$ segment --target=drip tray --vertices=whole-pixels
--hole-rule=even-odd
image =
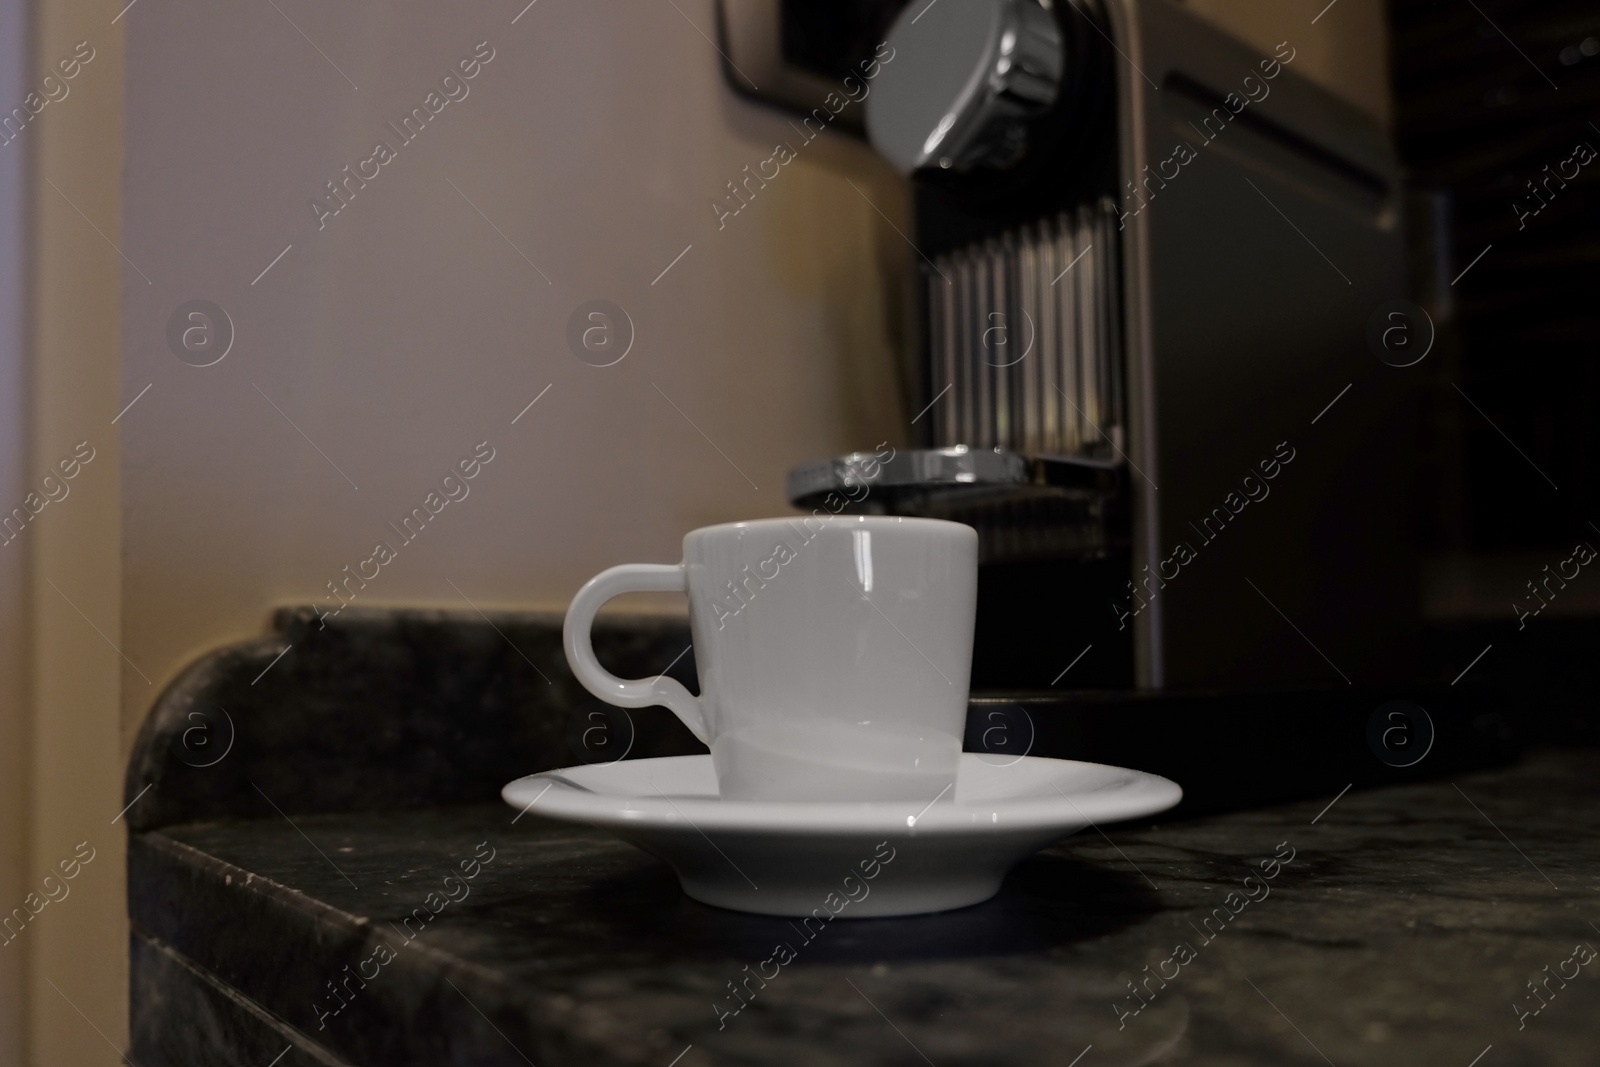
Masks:
[[[957,447],[900,451],[884,462],[873,453],[856,453],[798,466],[787,477],[787,496],[796,508],[837,513],[902,515],[945,519],[972,525],[980,534],[980,562],[1102,558],[1127,547],[1127,477],[1122,464],[1090,458],[1029,455],[1000,448]]]

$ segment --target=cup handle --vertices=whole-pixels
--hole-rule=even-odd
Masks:
[[[650,680],[624,680],[609,673],[599,663],[592,648],[591,629],[597,610],[607,601],[625,592],[687,592],[686,572],[683,565],[627,564],[607,569],[586,582],[575,595],[566,614],[563,632],[564,651],[571,670],[585,689],[603,701],[628,709],[660,705],[669,708],[701,742],[711,745],[700,701],[676,680],[662,675]]]

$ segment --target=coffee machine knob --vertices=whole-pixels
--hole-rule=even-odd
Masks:
[[[866,105],[865,124],[873,147],[904,175],[926,168],[965,171],[978,167],[1005,168],[1021,159],[1026,150],[1026,122],[1048,109],[1056,99],[1062,79],[1064,51],[1060,26],[1045,0],[913,0],[894,23],[887,38],[891,59],[884,63]]]

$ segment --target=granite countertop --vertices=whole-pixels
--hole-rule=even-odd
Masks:
[[[925,917],[833,922],[807,942],[788,921],[722,911],[686,899],[664,864],[595,830],[551,824],[495,804],[281,816],[166,825],[132,837],[129,859],[136,981],[147,982],[133,1052],[141,1064],[213,1062],[220,1047],[240,1063],[407,1064],[873,1065],[1127,1067],[1137,1064],[1280,1065],[1434,1064],[1487,1067],[1600,1062],[1600,967],[1584,962],[1600,944],[1598,752],[1537,750],[1509,768],[1205,818],[1084,832],[1024,862],[990,903]],[[795,957],[764,985],[753,974],[786,942]],[[729,982],[752,991],[736,1001]]]

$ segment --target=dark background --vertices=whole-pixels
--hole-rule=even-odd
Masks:
[[[1414,182],[1443,195],[1448,221],[1442,230],[1450,276],[1430,275],[1423,247],[1414,256],[1426,306],[1447,316],[1432,365],[1425,474],[1424,549],[1450,551],[1562,550],[1562,559],[1578,538],[1597,537],[1596,476],[1600,448],[1594,414],[1600,394],[1595,355],[1600,329],[1600,158],[1588,165],[1563,189],[1554,181],[1551,202],[1521,230],[1512,202],[1535,206],[1526,184],[1570,157],[1579,141],[1600,148],[1600,4],[1575,0],[1391,0],[1392,64],[1398,150]],[[1448,283],[1488,246],[1489,252],[1453,287]],[[1482,410],[1482,416],[1463,401],[1452,382]]]

